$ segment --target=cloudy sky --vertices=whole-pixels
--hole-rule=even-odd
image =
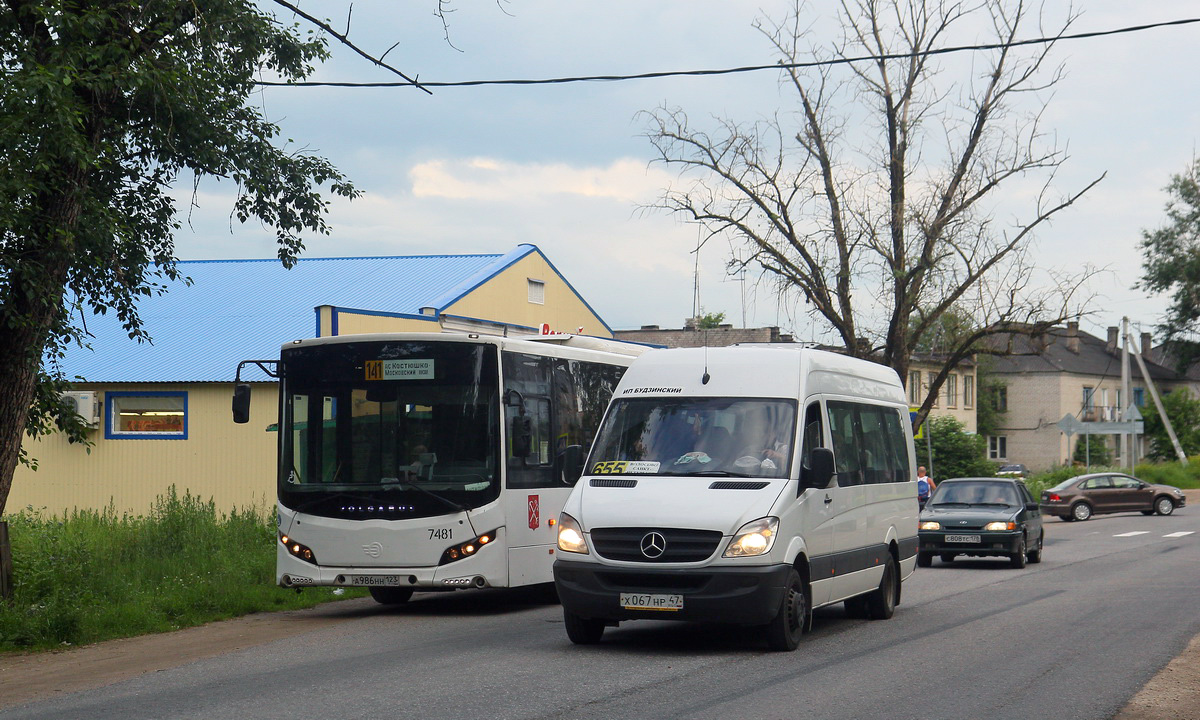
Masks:
[[[520,243],[536,243],[614,329],[651,324],[677,328],[693,312],[697,229],[663,213],[640,210],[677,178],[672,170],[654,162],[643,111],[666,105],[681,108],[696,122],[719,116],[750,122],[791,106],[792,94],[780,90],[777,73],[769,71],[734,75],[552,85],[442,88],[430,95],[413,89],[265,88],[254,100],[297,147],[326,156],[365,194],[353,202],[333,202],[331,236],[308,239],[306,257],[506,252]],[[1054,186],[1074,192],[1105,172],[1107,179],[1038,234],[1035,257],[1044,268],[1074,270],[1087,263],[1107,269],[1091,287],[1099,295],[1082,327],[1100,336],[1124,315],[1149,330],[1166,303],[1132,287],[1140,276],[1140,231],[1161,225],[1169,177],[1187,169],[1200,139],[1200,101],[1194,71],[1200,52],[1200,24],[1061,43],[1054,54],[1068,73],[1050,100],[1045,122],[1068,148],[1069,159]],[[603,3],[520,0],[453,4],[446,29],[434,13],[437,0],[357,0],[350,21],[350,39],[377,55],[396,43],[386,62],[424,81],[527,79],[768,65],[777,59],[753,23],[758,18],[782,19],[791,5],[777,0],[608,0]],[[779,325],[800,339],[826,339],[826,329],[750,275],[743,282],[725,275],[730,245],[713,242],[699,252],[700,303],[707,312],[723,312],[735,325]],[[230,221],[231,187],[208,182],[176,246],[183,259],[272,257],[272,234]],[[1081,0],[1075,33],[1199,17],[1200,6],[1192,0]],[[317,70],[313,80],[370,82],[396,79],[334,43],[332,59]],[[295,0],[305,10],[345,29],[347,3]],[[811,11],[814,32],[835,39],[825,1]],[[957,37],[952,44],[979,42],[981,38]]]

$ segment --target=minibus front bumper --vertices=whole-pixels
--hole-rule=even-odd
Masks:
[[[633,619],[658,619],[757,625],[768,623],[777,615],[781,606],[790,565],[778,565],[744,567],[666,568],[617,567],[557,559],[553,567],[556,588],[562,607],[581,617],[614,621]],[[651,610],[630,609],[621,604],[621,594],[678,597],[683,607]]]

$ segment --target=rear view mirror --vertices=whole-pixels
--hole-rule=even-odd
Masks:
[[[513,418],[511,436],[512,456],[519,458],[524,458],[529,456],[532,451],[532,438],[531,419],[527,416],[522,415]]]
[[[560,477],[564,485],[573,486],[582,475],[584,459],[582,445],[568,445],[556,458],[556,476]]]
[[[804,470],[805,476],[805,487],[823,489],[829,487],[835,473],[834,466],[834,456],[832,450],[825,448],[813,448],[811,456],[811,467]]]
[[[236,384],[234,390],[232,405],[233,421],[239,424],[249,423],[250,413],[251,386],[247,384]]]

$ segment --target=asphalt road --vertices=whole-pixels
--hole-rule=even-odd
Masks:
[[[607,632],[600,646],[576,647],[565,638],[559,607],[534,590],[417,595],[409,605],[390,609],[362,600],[329,605],[322,611],[345,621],[305,628],[302,633],[98,687],[0,710],[0,718],[464,718],[877,718],[1111,718],[1200,631],[1200,509],[1187,508],[1170,517],[1104,516],[1080,524],[1048,520],[1044,562],[1014,571],[1002,560],[964,560],[920,570],[904,585],[902,605],[889,621],[849,620],[839,606],[818,611],[814,630],[795,653],[769,653],[757,633],[738,628],[652,621],[630,622]]]

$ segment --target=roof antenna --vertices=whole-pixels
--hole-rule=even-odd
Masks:
[[[705,327],[704,334],[703,354],[704,358],[704,372],[702,376],[702,385],[707,385],[711,378],[708,369],[707,354],[708,346],[707,339],[708,329]]]

